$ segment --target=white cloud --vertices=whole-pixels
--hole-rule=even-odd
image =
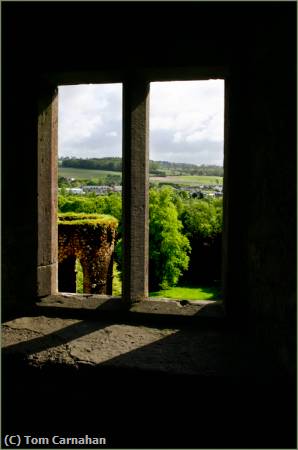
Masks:
[[[224,98],[224,80],[207,80],[203,81],[169,82],[150,83],[150,159],[193,163],[198,164],[222,164],[223,158]],[[122,84],[117,84],[65,86],[59,88],[59,132],[58,136],[59,154],[65,156],[97,157],[110,156],[121,156],[122,142]]]
[[[193,132],[189,134],[185,132],[185,142],[194,142],[204,140],[208,140],[216,142],[223,142],[224,136],[224,127],[223,114],[216,113],[216,114],[212,116],[207,120],[200,125],[197,125],[197,129]]]
[[[172,117],[160,115],[152,115],[152,109],[151,107],[150,126],[150,130],[154,131],[157,130],[166,130],[175,128],[175,119]]]
[[[152,119],[150,122],[150,128],[152,135],[159,130],[172,130],[173,135],[172,142],[192,142],[206,139],[212,141],[219,142],[223,142],[223,124],[224,102],[224,84],[223,80],[209,80],[205,81],[171,82],[167,83],[162,82],[158,83],[151,83],[151,109]]]
[[[102,126],[102,119],[101,115],[93,116],[89,114],[79,113],[74,112],[76,113],[68,115],[63,124],[65,131],[62,136],[60,135],[61,140],[61,144],[65,144],[67,145],[73,142],[83,142],[85,139],[90,137],[96,130]]]
[[[122,109],[121,98],[122,84],[103,84],[101,85],[89,85],[67,86],[59,87],[58,146],[60,155],[65,156],[70,156],[93,157],[121,155],[121,123]],[[111,137],[118,138],[113,147],[111,150]]]
[[[113,137],[119,136],[118,135],[116,131],[111,131],[109,132],[108,133],[107,131],[106,136]]]
[[[178,131],[174,133],[173,137],[173,141],[174,143],[178,143],[182,141],[183,140],[182,133],[179,131]]]

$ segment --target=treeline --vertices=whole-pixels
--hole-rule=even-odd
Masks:
[[[185,175],[216,176],[223,176],[223,167],[214,165],[202,165],[198,166],[194,164],[180,163],[175,163],[164,161],[154,161],[150,160],[149,165],[149,170],[152,175],[160,176],[173,175]],[[59,160],[61,167],[68,167],[84,169],[103,170],[121,172],[122,170],[122,158],[118,157],[90,158],[84,158],[64,157]]]
[[[176,191],[170,187],[150,188],[149,199],[149,286],[151,291],[176,285],[177,283],[189,285],[213,285],[221,279],[221,247],[222,225],[222,198],[203,199],[193,198],[184,192]],[[118,239],[116,250],[116,259],[121,270],[122,254],[122,208],[121,195],[117,193],[111,193],[104,196],[85,195],[83,196],[59,195],[58,200],[59,212],[79,212],[111,214],[119,220]]]
[[[88,159],[82,158],[66,157],[60,159],[62,167],[67,167],[85,169],[99,170],[103,170],[121,172],[122,168],[122,158],[116,157],[94,158],[86,158]]]

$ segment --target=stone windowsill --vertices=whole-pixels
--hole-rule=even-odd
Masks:
[[[224,318],[224,311],[222,302],[218,300],[195,301],[181,300],[172,300],[164,298],[154,298],[146,299],[134,304],[128,309],[123,303],[121,297],[116,297],[105,295],[86,294],[64,293],[60,293],[44,297],[36,305],[41,308],[50,307],[80,310],[90,310],[106,312],[124,312],[155,315],[184,316],[201,316],[219,318]]]

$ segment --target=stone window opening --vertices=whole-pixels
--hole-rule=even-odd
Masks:
[[[84,196],[88,202],[87,211],[91,206],[92,201],[87,194],[98,196],[105,195],[114,191],[116,196],[122,190],[112,186],[107,170],[114,170],[107,167],[101,172],[93,172],[88,165],[83,173],[84,165],[75,166],[68,164],[67,157],[78,159],[93,158],[111,158],[122,155],[121,130],[119,126],[121,122],[121,85],[104,84],[92,84],[73,86],[59,86],[58,90],[59,158],[63,158],[61,163],[63,188],[58,188],[64,195],[71,194]],[[118,221],[107,215],[95,210],[90,214],[85,213],[84,198],[81,205],[79,201],[73,208],[81,212],[58,213],[58,292],[65,293],[112,295],[113,291],[113,270],[115,246],[120,235],[118,231]],[[113,118],[106,107],[113,101]],[[118,177],[120,185],[121,181],[118,172],[109,172],[115,174],[113,184]],[[78,185],[79,179],[86,179],[85,183]],[[90,184],[87,179],[94,178]],[[97,147],[94,151],[95,139]],[[96,137],[91,136],[93,131]]]
[[[185,167],[172,166],[156,171],[156,175],[151,178],[153,187],[157,186],[167,189],[170,185],[174,191],[174,199],[180,200],[183,207],[193,200],[192,207],[194,211],[212,200],[223,196],[223,190],[218,177],[213,172],[214,178],[206,177],[199,180],[194,177],[187,180],[178,175],[190,175],[190,167],[186,168],[187,164],[197,166],[196,171],[202,165],[214,165],[223,166],[224,90],[224,79],[211,79],[207,80],[174,80],[163,82],[150,83],[150,160],[157,161],[166,160],[160,153],[162,143],[169,154],[169,162],[185,164]],[[179,247],[170,238],[165,221],[163,228],[164,240],[168,242],[166,250],[172,249],[174,255],[187,245],[187,241],[182,241],[188,231],[188,240],[190,244],[190,248],[181,252],[181,260],[188,258],[188,265],[186,269],[173,257],[170,263],[172,267],[172,272],[180,272],[178,280],[175,285],[176,299],[185,300],[185,295],[193,296],[195,291],[186,289],[199,287],[206,297],[213,291],[212,300],[221,298],[221,233],[216,231],[213,215],[208,224],[212,230],[205,237],[202,231],[186,228],[180,229],[176,236],[181,239]],[[159,260],[150,259],[149,278],[150,292],[159,291],[162,283],[166,285],[164,289],[172,289],[173,276],[166,271],[164,260],[161,256]],[[196,222],[198,229],[200,224],[200,219],[194,212],[192,216],[188,209],[188,221]],[[150,234],[149,244],[153,239],[153,249],[160,248],[159,238],[154,235]],[[172,219],[177,221],[177,225],[182,222],[182,214],[178,214],[179,207],[176,207],[177,217]],[[176,201],[171,199],[171,194],[166,194],[172,206]],[[204,199],[201,206],[194,199]],[[157,270],[162,273],[161,281],[156,274]],[[198,175],[195,170],[192,166],[192,175]],[[199,136],[204,136],[203,147]],[[164,221],[162,210],[159,218]],[[175,212],[169,208],[169,214]],[[155,228],[160,225],[155,221]]]
[[[123,128],[122,140],[123,144],[122,165],[122,195],[123,227],[125,231],[123,238],[123,264],[121,305],[130,308],[134,304],[148,299],[149,225],[148,221],[149,197],[149,101],[150,81],[192,80],[218,78],[225,79],[225,68],[208,71],[200,69],[182,71],[178,69],[174,70],[172,75],[167,72],[148,70],[128,76],[115,74],[108,78],[104,75],[99,75],[96,80],[92,79],[86,82],[123,82],[122,124]],[[48,96],[41,97],[39,106],[38,139],[39,150],[38,173],[39,250],[38,255],[38,295],[40,299],[58,296],[61,290],[58,284],[58,228],[55,220],[57,216],[57,193],[55,189],[57,185],[57,146],[58,94],[57,89],[49,85]],[[81,84],[85,82],[88,75],[63,75],[55,77],[55,86],[69,84],[69,78],[75,84]],[[69,255],[69,259],[66,264],[74,268],[75,279],[75,263],[78,255]],[[110,290],[106,288],[105,292],[94,292],[94,294],[105,294],[111,296]],[[74,292],[73,301],[77,296]],[[44,239],[45,234],[49,239]],[[109,264],[108,274],[111,269]],[[83,269],[84,265],[80,258]]]

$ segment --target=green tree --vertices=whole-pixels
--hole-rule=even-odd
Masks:
[[[184,205],[184,209],[180,216],[183,223],[185,234],[189,237],[199,236],[203,238],[213,237],[222,232],[222,199],[204,199],[190,198]]]
[[[189,270],[183,274],[182,283],[191,284],[195,285],[199,283],[207,285],[213,285],[216,280],[220,280],[221,274],[221,253],[222,231],[222,199],[206,199],[190,198],[184,205],[184,210],[180,216],[184,227],[183,231],[188,238],[192,249],[190,256]]]
[[[188,268],[190,246],[187,237],[182,234],[182,224],[178,217],[177,210],[173,201],[174,192],[172,188],[166,187],[159,189],[154,188],[150,190],[149,215],[150,219],[149,232],[149,276],[150,290],[154,290],[159,287],[164,288],[176,285],[182,272]]]
[[[101,204],[100,209],[99,207],[101,213],[111,215],[117,218],[119,222],[120,223],[121,223],[122,215],[122,203],[121,194],[119,193],[109,193],[108,195],[102,196],[98,196],[97,199],[101,199]]]

